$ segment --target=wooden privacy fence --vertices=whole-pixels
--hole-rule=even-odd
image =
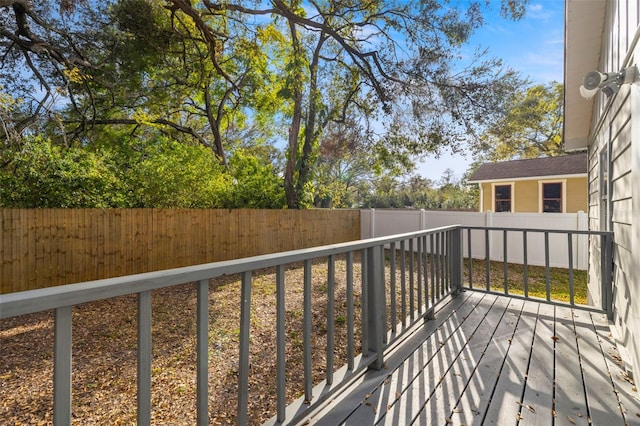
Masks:
[[[360,238],[360,212],[356,210],[271,210],[155,209],[0,209],[1,226],[0,257],[0,294],[173,268],[356,240]]]

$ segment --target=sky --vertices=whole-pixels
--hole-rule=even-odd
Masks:
[[[495,10],[493,14],[487,17],[485,25],[477,31],[466,48],[472,53],[478,45],[488,49],[491,56],[501,58],[504,64],[512,68],[531,80],[535,84],[544,84],[554,81],[563,82],[564,3],[562,0],[532,0],[527,9],[526,15],[521,21],[510,21],[499,17],[499,0],[491,0]],[[439,180],[446,169],[450,168],[454,170],[456,179],[461,178],[473,160],[470,155],[453,155],[446,151],[438,158],[429,158],[419,163],[414,173],[435,181]]]

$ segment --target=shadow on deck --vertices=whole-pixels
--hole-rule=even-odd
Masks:
[[[385,355],[385,367],[379,371],[368,370],[343,391],[300,423],[308,424],[335,425],[339,424],[358,425],[452,424],[456,425],[491,424],[549,425],[553,424],[640,425],[640,402],[632,384],[627,380],[609,330],[605,314],[473,291],[466,291],[458,297],[452,298],[437,311],[435,320],[417,324],[401,342],[391,347]]]

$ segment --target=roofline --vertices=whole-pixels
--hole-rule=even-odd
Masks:
[[[564,60],[564,99],[563,144],[566,151],[581,150],[589,145],[595,97],[589,100],[583,99],[579,92],[579,88],[585,75],[591,70],[598,69],[600,58],[605,19],[608,2],[597,0],[586,1],[582,0],[565,0]],[[602,73],[619,70],[599,69]],[[599,92],[596,96],[602,96]]]
[[[589,173],[585,172],[585,173],[570,174],[554,175],[547,175],[524,177],[515,177],[511,178],[507,177],[503,178],[480,180],[468,180],[466,184],[477,183],[483,183],[504,182],[508,181],[511,182],[515,181],[532,180],[543,180],[563,179],[572,178],[587,177]]]

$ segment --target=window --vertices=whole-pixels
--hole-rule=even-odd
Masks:
[[[512,198],[512,185],[497,185],[494,187],[495,195],[495,212],[511,212]]]
[[[562,190],[562,183],[542,183],[542,211],[546,213],[548,212],[553,213],[562,213],[563,209]]]

